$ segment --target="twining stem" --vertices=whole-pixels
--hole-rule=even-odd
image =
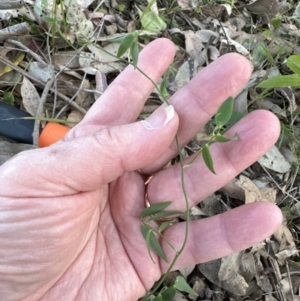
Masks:
[[[188,237],[189,227],[190,218],[189,209],[189,205],[185,184],[185,179],[184,170],[183,159],[182,155],[179,141],[178,134],[176,134],[175,138],[178,151],[179,155],[180,162],[179,162],[181,169],[181,184],[184,196],[186,207],[186,213],[187,211],[186,220],[185,235],[184,240],[181,247],[179,251],[176,251],[176,253],[167,271],[166,272],[156,284],[154,287],[142,300],[147,300],[148,296],[155,293],[163,283],[168,275],[171,271],[179,256],[180,256],[184,249],[186,245]]]

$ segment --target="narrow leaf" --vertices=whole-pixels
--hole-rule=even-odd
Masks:
[[[244,114],[243,114],[239,112],[233,111],[233,113],[230,119],[226,124],[226,130],[228,130],[235,124],[244,117]]]
[[[137,33],[133,32],[124,37],[123,41],[121,43],[117,53],[117,57],[119,57],[119,58],[129,49],[136,38],[136,34]]]
[[[275,76],[265,80],[260,83],[257,87],[262,88],[266,88],[270,89],[278,87],[289,87],[287,86],[295,87],[300,86],[300,76],[296,75],[278,75],[280,76]]]
[[[148,234],[151,230],[149,227],[144,224],[141,225],[141,230],[142,234],[146,241],[146,239]]]
[[[150,240],[150,235],[152,231],[149,227],[144,224],[142,224],[141,229],[142,234],[143,236],[146,241],[147,246],[147,250],[150,258],[151,258],[152,262],[155,263],[154,259],[153,258],[151,253]]]
[[[135,40],[131,45],[130,49],[130,53],[132,58],[133,65],[136,69],[138,63],[139,49],[138,44]]]
[[[176,293],[176,288],[174,286],[170,286],[172,287],[167,288],[167,290],[162,293],[162,301],[169,301],[173,300],[174,297]]]
[[[152,205],[149,207],[143,210],[140,214],[140,218],[144,218],[151,215],[156,214],[165,209],[173,202],[169,201],[166,201],[168,202],[164,202]]]
[[[288,68],[299,76],[300,76],[300,55],[291,55],[287,60],[287,64]]]
[[[168,98],[169,95],[166,88],[166,79],[164,78],[160,85],[160,93],[163,97],[164,99]]]
[[[164,222],[160,225],[158,232],[161,233],[171,225],[173,221],[171,219],[170,221]]]
[[[167,217],[174,216],[175,219],[175,215],[179,215],[184,213],[183,212],[174,210],[165,210],[167,211],[163,211],[156,214],[150,217],[147,221],[148,222],[150,221],[159,219]]]
[[[217,127],[220,128],[224,126],[230,119],[232,115],[234,106],[234,101],[233,97],[228,97],[223,103],[217,111],[215,119]]]
[[[153,232],[152,230],[150,233],[150,238],[149,243],[152,250],[160,257],[166,262],[168,263],[168,261],[165,253],[161,247],[159,242],[157,238]]]
[[[275,29],[278,29],[281,25],[282,23],[281,18],[275,18],[271,20],[271,23]]]
[[[196,292],[191,288],[184,278],[185,277],[180,276],[179,275],[176,279],[174,286],[180,291],[185,292],[190,294],[195,295],[197,296]]]
[[[220,143],[228,142],[232,140],[232,139],[226,137],[218,133],[215,137],[215,140]]]
[[[210,153],[209,147],[206,145],[204,145],[202,149],[202,156],[204,161],[206,165],[212,173],[216,174],[215,170],[214,169],[213,161]]]

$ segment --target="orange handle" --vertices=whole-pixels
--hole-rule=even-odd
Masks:
[[[44,128],[41,133],[39,139],[39,147],[45,147],[50,145],[62,139],[70,129],[70,128],[67,127],[63,125],[57,123],[49,122]]]

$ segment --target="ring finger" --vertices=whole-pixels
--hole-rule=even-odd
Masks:
[[[225,135],[230,138],[237,134],[239,139],[224,143],[216,143],[210,146],[210,149],[217,175],[213,174],[206,166],[201,156],[190,166],[185,169],[185,186],[190,205],[193,206],[223,186],[243,170],[256,161],[268,151],[278,138],[280,131],[280,127],[279,122],[275,115],[267,111],[262,110],[258,110],[251,113],[245,117],[228,131]],[[180,165],[176,164],[156,174],[148,185],[148,196],[150,204],[167,201],[172,201],[172,209],[181,210],[185,210],[185,204],[181,181],[180,169]],[[184,160],[185,165],[192,161],[192,156]]]

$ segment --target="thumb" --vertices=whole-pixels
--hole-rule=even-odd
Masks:
[[[47,148],[32,150],[21,153],[5,163],[0,168],[0,192],[2,197],[50,197],[68,195],[80,192],[98,189],[100,185],[108,183],[114,180],[126,171],[132,171],[143,167],[149,164],[159,157],[170,146],[178,128],[178,117],[174,110],[173,106],[167,106],[163,105],[146,120],[120,126],[104,129],[91,135],[77,138],[67,141],[61,141]]]

